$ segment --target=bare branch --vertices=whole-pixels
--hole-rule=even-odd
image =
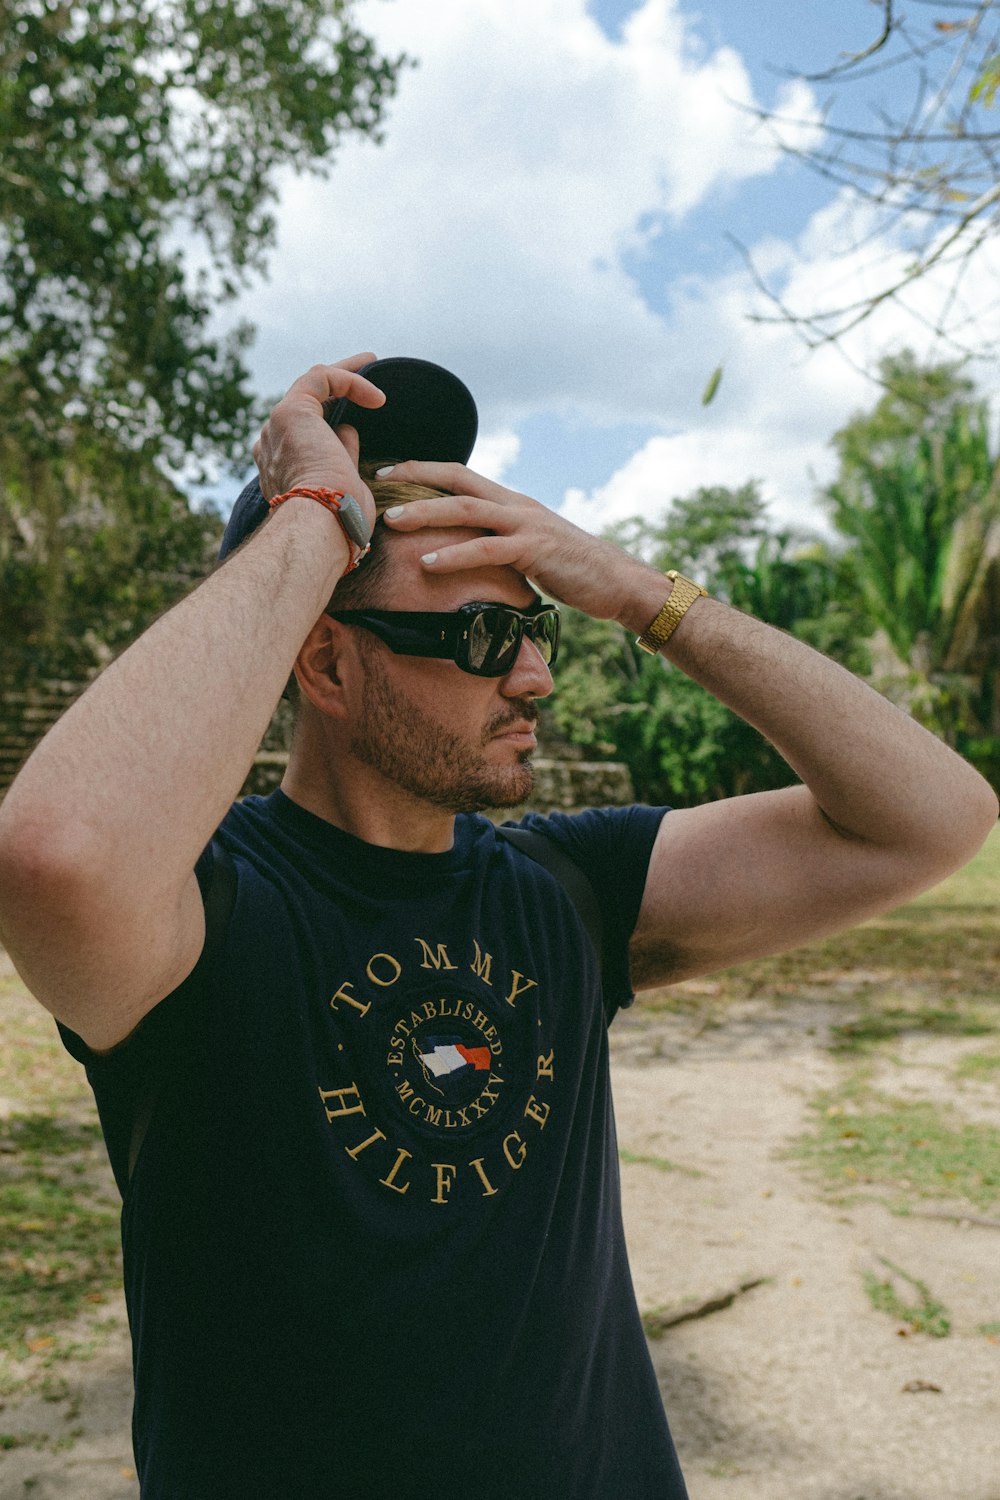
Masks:
[[[759,109],[751,111],[783,152],[865,206],[867,220],[841,242],[840,253],[856,257],[864,247],[869,275],[874,272],[876,292],[804,312],[794,312],[756,270],[747,251],[739,246],[755,284],[774,312],[754,314],[758,322],[784,322],[798,331],[808,347],[838,342],[885,304],[894,301],[909,316],[964,353],[983,325],[981,303],[973,312],[963,290],[969,259],[1000,231],[1000,122],[995,130],[986,112],[991,96],[982,83],[993,79],[1000,56],[1000,0],[911,0],[905,14],[885,0],[879,0],[883,28],[874,42],[823,72],[797,76],[811,81],[835,79],[841,88],[891,67],[898,70],[893,97],[870,101],[870,121],[833,117],[842,97],[835,93],[823,103],[822,137],[816,145],[797,146],[789,130],[801,131],[813,122]],[[908,290],[931,273],[945,273],[928,312],[926,298],[910,299]],[[900,105],[898,69],[908,69],[912,83],[909,98]],[[882,240],[895,263],[881,266],[869,251]],[[901,270],[899,252],[908,257]]]
[[[824,81],[844,73],[881,50],[887,44],[894,28],[893,7],[893,0],[883,0],[884,10],[883,31],[868,48],[847,58],[842,62],[823,72],[801,75],[808,81]]]

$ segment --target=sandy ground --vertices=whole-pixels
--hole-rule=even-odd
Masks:
[[[682,1171],[626,1160],[622,1169],[626,1218],[638,1299],[643,1310],[697,1307],[759,1277],[765,1280],[724,1307],[671,1328],[650,1345],[692,1500],[1000,1500],[1000,1340],[976,1332],[978,1325],[1000,1319],[1000,1230],[891,1214],[877,1203],[830,1207],[782,1152],[809,1121],[808,1099],[845,1071],[826,1049],[828,1016],[817,1002],[781,1006],[750,1002],[708,1027],[704,1016],[626,1012],[613,1027],[613,1067],[622,1152],[668,1160]],[[0,1496],[7,1500],[137,1500],[129,1440],[130,1376],[123,1310],[120,1332],[97,1358],[63,1367],[69,1390],[58,1400],[10,1401],[0,1415],[0,1431],[37,1435],[37,1442],[0,1454]],[[997,1085],[956,1087],[947,1081],[961,1052],[982,1050],[981,1039],[910,1039],[894,1049],[892,1089],[926,1096],[946,1090],[970,1118],[1000,1120]],[[927,1282],[952,1313],[953,1333],[946,1339],[901,1333],[898,1322],[872,1309],[863,1292],[861,1271],[876,1268],[884,1255]],[[906,1391],[916,1381],[939,1388]]]

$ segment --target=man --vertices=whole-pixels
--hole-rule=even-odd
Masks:
[[[623,1248],[605,1021],[631,994],[810,941],[891,908],[944,878],[975,854],[997,817],[995,794],[966,762],[851,675],[794,639],[656,572],[534,502],[464,468],[398,451],[429,374],[411,371],[387,400],[365,354],[305,374],[275,409],[254,449],[270,519],[241,499],[233,556],[106,670],[35,751],[0,811],[0,932],[21,972],[89,1071],[124,1197],[123,1236],[136,1372],[135,1445],[146,1500],[351,1500],[545,1497],[677,1500],[685,1494],[639,1322]],[[596,617],[617,619],[767,735],[803,784],[681,811],[631,808],[540,821],[596,885],[605,921],[602,965],[562,884],[468,809],[521,801],[529,785],[535,702],[550,691],[555,630],[534,588]],[[300,703],[292,757],[280,792],[230,808],[293,666]],[[384,406],[391,479],[427,492],[385,516],[373,556],[351,572],[374,521],[373,497],[358,473],[359,429]],[[128,1184],[136,1121],[153,1097],[153,1117]],[[359,425],[327,425],[323,407],[347,397]],[[463,419],[453,390],[441,449]]]

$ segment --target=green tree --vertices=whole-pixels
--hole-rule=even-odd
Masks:
[[[0,226],[0,384],[6,423],[26,451],[47,456],[81,428],[154,453],[181,467],[195,456],[245,459],[250,401],[240,355],[248,330],[220,340],[210,332],[210,317],[265,260],[274,239],[276,174],[284,164],[322,173],[345,134],[376,132],[402,60],[381,58],[370,40],[352,24],[349,0],[286,0],[249,6],[236,0],[8,0],[0,9]],[[182,236],[195,243],[206,262],[195,274],[178,243]]]
[[[985,403],[972,399],[970,383],[951,365],[920,368],[911,355],[886,358],[880,367],[885,393],[871,412],[858,414],[834,436],[841,471],[826,496],[834,526],[852,542],[847,559],[873,626],[874,685],[907,708],[915,717],[995,775],[1000,757],[1000,482]]]
[[[151,465],[132,469],[128,493],[109,494],[88,474],[75,477],[76,508],[62,518],[59,539],[60,555],[58,621],[46,590],[51,577],[50,558],[39,550],[34,530],[39,518],[31,495],[23,495],[16,484],[9,485],[0,540],[0,682],[5,686],[21,686],[48,680],[85,680],[211,570],[223,524],[218,514],[192,512],[184,496]],[[127,509],[129,525],[121,519]]]
[[[115,511],[122,526],[135,524],[135,478],[174,471],[196,478],[216,463],[244,464],[258,418],[243,358],[251,333],[245,324],[220,337],[211,319],[265,263],[274,238],[277,171],[285,165],[323,174],[346,135],[376,135],[404,58],[385,58],[353,21],[354,0],[211,0],[3,0],[0,4],[0,426],[0,553],[18,552],[35,574],[51,637],[61,629],[69,539],[88,513]]]
[[[551,714],[561,734],[594,755],[621,759],[629,766],[638,795],[644,800],[686,805],[795,783],[795,774],[759,733],[663,658],[644,653],[618,626],[565,611],[564,635]],[[714,486],[674,501],[661,522],[636,519],[614,528],[614,537],[658,568],[676,567],[704,582],[710,593],[863,669],[868,665],[858,609],[852,602],[841,564],[823,543],[788,530],[776,533],[768,530],[765,505],[755,483],[733,490]]]

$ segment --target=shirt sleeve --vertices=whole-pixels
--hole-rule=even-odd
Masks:
[[[546,816],[531,812],[521,819],[519,826],[542,833],[559,845],[589,879],[601,909],[603,942],[602,977],[606,1004],[610,1014],[633,1003],[635,996],[629,969],[629,943],[638,918],[654,841],[667,808],[639,804],[622,808],[610,807],[569,814],[554,812]]]
[[[126,1038],[108,1052],[96,1052],[76,1033],[62,1023],[56,1022],[61,1041],[72,1057],[84,1065],[95,1099],[116,1180],[123,1197],[127,1189],[129,1151],[134,1121],[144,1096],[190,1039],[203,1018],[214,966],[225,933],[214,932],[206,921],[206,941],[194,969],[175,990],[153,1007]],[[204,903],[218,873],[216,845],[210,843],[198,861],[195,871]]]

